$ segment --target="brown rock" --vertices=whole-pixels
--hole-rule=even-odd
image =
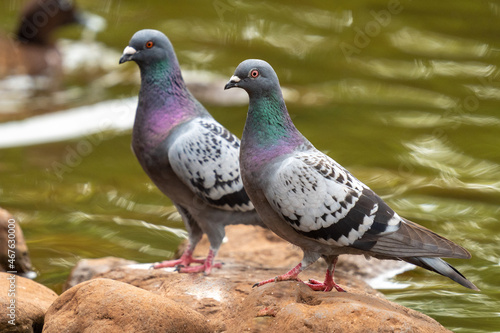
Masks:
[[[351,333],[362,332],[400,332],[429,333],[450,332],[434,320],[418,312],[385,300],[364,294],[331,292],[327,293],[313,291],[303,284],[290,282],[263,286],[253,290],[234,313],[236,315],[228,319],[228,327],[240,328],[242,330],[246,328],[253,332],[347,332]]]
[[[0,332],[41,332],[44,322],[44,317],[45,313],[54,300],[57,298],[57,294],[48,288],[38,283],[26,278],[6,273],[0,273]],[[15,308],[12,307],[12,299],[14,302]],[[15,323],[14,327],[11,323]]]
[[[174,299],[185,306],[202,314],[212,322],[218,332],[238,332],[238,324],[228,322],[228,317],[238,317],[240,314],[241,305],[248,295],[255,291],[252,287],[253,283],[279,274],[280,270],[245,266],[231,261],[226,261],[224,268],[213,272],[210,276],[182,274],[160,270],[143,270],[126,268],[110,271],[99,276],[121,281],[153,292],[168,298]],[[376,294],[378,293],[370,288],[361,281],[355,278],[350,281],[345,280],[344,276],[339,276],[338,280],[353,290],[363,293],[367,290]],[[285,281],[283,285],[289,284]]]
[[[301,260],[301,250],[286,243],[267,230],[252,226],[230,226],[225,229],[229,241],[223,244],[217,258],[225,264],[222,269],[215,269],[209,277],[199,274],[182,274],[163,269],[159,270],[143,269],[123,266],[95,276],[121,281],[146,290],[165,298],[173,299],[185,308],[193,310],[201,314],[210,321],[215,332],[239,332],[243,331],[260,332],[392,332],[396,331],[421,332],[448,332],[444,327],[429,317],[385,300],[383,295],[352,274],[346,274],[344,270],[356,272],[362,271],[361,276],[372,277],[373,270],[366,266],[374,265],[360,256],[352,256],[354,260],[341,258],[334,279],[349,293],[328,292],[314,292],[304,285],[294,281],[289,281],[270,284],[257,288],[251,288],[254,283],[284,273]],[[299,276],[304,280],[311,278],[322,280],[325,273],[325,264],[317,262]],[[208,242],[203,239],[195,254],[202,257],[208,252]],[[385,264],[392,261],[380,261]]]
[[[209,332],[213,330],[204,316],[169,299],[127,284],[107,279],[96,279],[79,284],[63,293],[52,305],[47,312],[45,320],[44,333],[79,332],[105,333],[140,332]]]
[[[165,270],[138,269],[127,267],[111,270],[98,276],[125,282],[177,301],[185,307],[203,314],[212,324],[216,332],[239,332],[243,331],[260,332],[392,332],[396,331],[421,332],[448,332],[445,328],[429,317],[385,300],[382,294],[370,287],[360,279],[344,272],[344,269],[355,272],[362,270],[361,276],[372,277],[373,270],[367,266],[374,265],[360,256],[352,256],[354,260],[341,258],[335,277],[336,282],[348,291],[348,293],[331,292],[327,293],[313,291],[298,282],[290,281],[270,284],[257,288],[251,288],[254,283],[284,273],[299,262],[302,254],[300,250],[283,241],[268,231],[254,226],[230,226],[225,229],[229,241],[223,244],[217,258],[225,264],[223,268],[214,270],[210,276],[182,274]],[[319,261],[299,276],[304,280],[311,278],[322,280],[325,273],[325,265]],[[202,257],[208,252],[208,242],[203,239],[195,254]]]
[[[128,260],[122,258],[110,257],[103,257],[105,258],[91,259],[81,259],[72,270],[63,288],[63,292],[78,284],[79,283],[90,280],[94,276],[108,271],[119,267],[137,263],[136,261]]]
[[[289,281],[270,284],[257,288],[252,288],[253,283],[282,273],[284,269],[269,269],[242,265],[228,259],[223,269],[214,271],[210,276],[181,274],[162,270],[133,269],[124,267],[104,273],[98,276],[125,282],[171,299],[175,299],[179,303],[204,315],[213,325],[216,332],[239,332],[243,331],[258,332],[393,332],[401,331],[416,332],[449,332],[433,319],[415,311],[385,300],[380,293],[372,289],[358,278],[347,276],[339,271],[336,279],[338,283],[347,289],[349,293],[328,292],[314,292],[308,287],[297,282]],[[317,275],[324,269],[318,265],[310,271],[302,272],[304,280]]]
[[[20,275],[29,275],[32,271],[32,267],[27,245],[25,241],[24,236],[18,221],[7,211],[1,208],[0,209],[0,272],[15,271]],[[8,256],[12,254],[9,250],[14,251],[15,255],[14,260]],[[15,235],[9,238],[9,234]],[[14,267],[10,266],[13,262]],[[12,242],[13,239],[16,242]]]

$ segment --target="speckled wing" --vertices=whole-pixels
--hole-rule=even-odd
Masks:
[[[348,246],[383,257],[436,256],[465,257],[469,254],[462,248],[427,229],[401,217],[396,213],[376,194],[328,156],[316,150],[307,150],[286,158],[270,177],[274,179],[264,191],[266,197],[275,211],[299,233],[306,237],[312,238],[322,243],[339,247]]]
[[[300,152],[284,160],[272,176],[275,181],[265,191],[265,195],[275,210],[298,232],[305,236],[316,239],[317,241],[335,246],[352,246],[367,233],[382,234],[395,231],[399,228],[400,220],[390,208],[368,188],[332,159],[317,150],[310,150],[306,152]]]
[[[209,118],[198,118],[185,125],[181,132],[169,147],[169,161],[174,171],[183,182],[195,193],[210,205],[229,211],[249,211],[255,209],[244,189],[240,176],[239,159],[240,140],[214,120]]]

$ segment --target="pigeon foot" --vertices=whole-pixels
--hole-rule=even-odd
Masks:
[[[287,281],[294,280],[300,282],[304,282],[298,278],[298,274],[302,271],[302,265],[300,262],[299,264],[288,272],[282,275],[277,276],[274,278],[262,281],[253,285],[253,287],[259,287],[265,284],[272,283],[270,282]]]
[[[335,283],[333,279],[333,270],[327,270],[324,283],[317,280],[311,279],[307,282],[305,282],[298,278],[298,274],[302,271],[302,265],[300,262],[298,265],[288,272],[282,275],[276,276],[275,278],[262,281],[253,285],[253,287],[259,287],[265,284],[281,281],[288,281],[292,280],[297,281],[303,283],[308,286],[315,291],[323,291],[327,292],[333,290],[334,287],[338,292],[345,292],[345,290]]]
[[[158,263],[153,265],[153,268],[156,269],[167,267],[188,266],[192,263],[196,263],[203,264],[205,263],[205,259],[196,259],[192,257],[192,253],[189,249],[183,253],[183,254],[179,259],[163,261],[164,262]]]
[[[309,279],[308,283],[304,283],[307,285],[312,289],[316,291],[323,291],[327,292],[332,291],[334,287],[338,292],[346,292],[345,290],[338,285],[332,280],[331,282],[327,282],[327,281],[323,282],[313,279]]]
[[[221,268],[223,264],[221,263],[208,263],[205,259],[205,262],[201,265],[185,267],[187,266],[178,265],[176,270],[180,273],[199,273],[203,272],[205,276],[206,275],[210,275],[212,268]]]
[[[183,273],[198,273],[202,272],[206,275],[210,275],[212,268],[221,268],[223,263],[214,263],[215,252],[212,250],[210,250],[206,259],[196,259],[192,257],[192,251],[188,250],[183,253],[180,259],[164,261],[160,263],[153,265],[153,268],[156,269],[166,267],[176,267],[176,271]],[[191,263],[201,264],[196,266],[190,266]]]
[[[328,268],[326,272],[325,281],[323,282],[313,279],[309,279],[309,283],[305,283],[312,289],[318,291],[323,291],[327,292],[333,290],[334,287],[338,292],[345,292],[345,290],[335,283],[333,279],[333,274],[335,265],[337,261],[337,258],[335,258],[331,265],[332,266]]]

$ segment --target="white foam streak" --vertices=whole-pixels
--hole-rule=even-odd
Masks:
[[[5,148],[23,146],[55,142],[86,136],[104,131],[113,130],[121,131],[130,129],[132,127],[137,103],[137,98],[130,98],[101,102],[93,105],[85,106],[63,111],[34,117],[19,121],[13,121],[0,124],[0,148]]]

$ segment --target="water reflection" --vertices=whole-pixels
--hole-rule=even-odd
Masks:
[[[500,88],[489,86],[482,84],[481,85],[477,84],[469,84],[465,86],[467,87],[479,98],[483,99],[487,99],[500,100]],[[498,82],[498,78],[494,78],[495,83]]]
[[[476,40],[472,40],[434,32],[422,30],[418,30],[410,27],[405,27],[390,35],[389,39],[392,45],[396,48],[406,53],[410,53],[416,55],[423,55],[429,57],[458,58],[481,58],[487,55],[491,50],[490,46],[486,43]]]
[[[498,70],[495,65],[476,62],[461,62],[446,60],[434,60],[424,61],[420,59],[416,59],[412,61],[407,61],[388,59],[372,59],[366,60],[352,59],[360,69],[365,70],[378,77],[384,78],[410,80],[423,79],[430,79],[436,76],[459,78],[481,78],[490,76]]]
[[[457,128],[462,125],[466,125],[482,127],[486,128],[491,127],[494,129],[496,127],[500,127],[500,119],[496,117],[473,114],[451,115],[447,117],[435,113],[419,111],[408,111],[403,112],[387,113],[387,117],[383,119],[385,123],[389,123],[406,128],[426,128],[431,129],[437,127]]]
[[[439,172],[439,178],[435,179],[432,185],[445,188],[456,189],[467,189],[485,192],[500,192],[500,165],[490,161],[479,159],[469,156],[455,148],[451,147],[449,142],[446,142],[437,137],[430,135],[421,138],[405,145],[410,151],[408,157],[409,162],[417,165],[434,169]]]
[[[417,108],[429,108],[450,109],[456,106],[456,100],[448,96],[433,91],[395,83],[388,83],[380,81],[347,79],[343,79],[338,82],[330,82],[316,88],[325,103],[331,103],[350,102],[385,105],[392,105],[411,106]]]

